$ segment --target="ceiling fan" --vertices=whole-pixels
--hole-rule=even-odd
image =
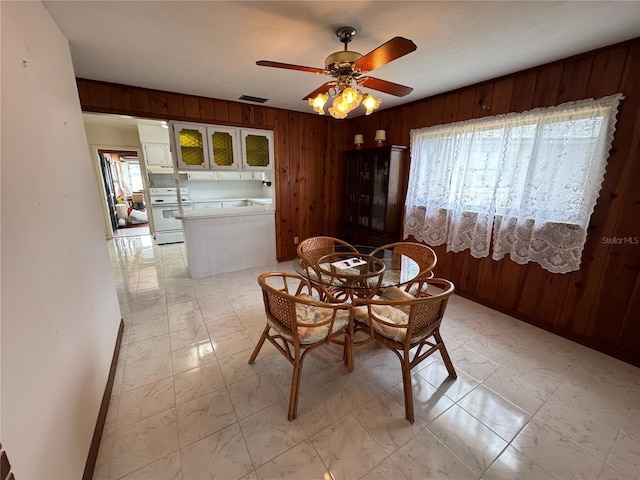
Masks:
[[[400,97],[407,95],[412,92],[413,88],[372,77],[363,75],[390,62],[416,50],[416,46],[412,41],[402,37],[395,37],[365,55],[348,50],[348,45],[357,32],[353,27],[344,26],[338,29],[336,34],[344,45],[344,50],[333,53],[326,58],[324,69],[263,60],[257,61],[256,65],[300,71],[331,76],[335,79],[326,83],[304,97],[318,114],[324,115],[324,106],[329,96],[335,97],[333,105],[328,112],[335,118],[345,118],[347,114],[361,103],[367,108],[366,116],[379,107],[382,99],[376,99],[370,94],[364,94],[356,87],[360,86]]]

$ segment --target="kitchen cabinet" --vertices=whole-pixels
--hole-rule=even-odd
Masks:
[[[274,162],[274,139],[272,131],[190,123],[172,122],[173,141],[176,147],[176,157],[179,170],[206,170],[239,172],[264,171],[272,171]],[[251,176],[246,176],[241,179],[258,179]]]
[[[250,129],[241,129],[240,132],[242,151],[242,170],[249,170],[268,171],[273,170],[274,147],[273,131]]]
[[[210,163],[207,142],[207,133],[206,126],[198,124],[172,122],[172,126],[173,138],[175,146],[177,164],[179,170],[197,170],[210,169]]]
[[[169,143],[142,143],[145,161],[147,166],[170,167],[172,166],[172,161]]]
[[[344,236],[347,241],[356,244],[378,246],[400,240],[400,228],[404,180],[406,146],[393,146],[349,151],[345,152],[346,158],[345,219]]]
[[[213,126],[206,126],[210,165],[210,169],[215,170],[239,170],[241,165],[241,157],[237,129],[231,127]]]

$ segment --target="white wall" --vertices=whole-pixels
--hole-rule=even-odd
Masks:
[[[113,234],[104,185],[102,175],[100,168],[100,162],[97,151],[98,148],[109,149],[113,149],[134,150],[138,152],[138,156],[141,164],[144,163],[143,159],[142,146],[139,139],[137,125],[111,125],[107,126],[97,125],[89,125],[85,124],[85,129],[87,141],[89,145],[89,156],[93,165],[95,179],[99,195],[99,199],[102,215],[102,222],[105,238],[109,239],[113,238]]]
[[[67,41],[41,2],[3,2],[0,6],[2,40],[1,61],[2,140],[1,205],[2,321],[0,438],[18,479],[79,479],[82,475],[106,382],[121,317],[102,228],[98,193],[90,159]]]
[[[85,127],[88,143],[91,145],[106,145],[122,147],[134,147],[140,150],[142,149],[136,125],[110,126],[88,125]]]

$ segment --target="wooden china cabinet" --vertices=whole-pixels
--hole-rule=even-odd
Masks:
[[[392,145],[383,147],[346,151],[346,194],[344,238],[352,244],[379,246],[400,240],[400,230],[402,210],[402,200],[406,163],[405,159],[407,147]]]

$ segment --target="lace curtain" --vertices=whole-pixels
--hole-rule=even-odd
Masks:
[[[586,238],[588,222],[600,191],[615,128],[618,105],[624,97],[618,94],[596,100],[591,99],[563,104],[556,107],[538,109],[411,131],[411,166],[404,224],[405,238],[411,235],[429,245],[436,246],[446,243],[448,251],[458,252],[468,249],[475,258],[488,256],[493,239],[493,259],[498,260],[509,254],[512,260],[520,264],[535,261],[550,272],[563,273],[578,270]]]

